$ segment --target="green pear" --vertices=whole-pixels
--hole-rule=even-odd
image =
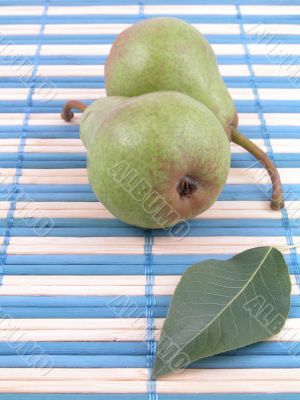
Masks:
[[[271,208],[278,210],[284,206],[283,194],[281,182],[277,168],[267,155],[252,142],[237,130],[238,119],[235,107],[230,95],[219,72],[214,52],[209,43],[199,31],[192,26],[181,20],[173,18],[155,18],[145,20],[131,26],[119,34],[112,47],[105,64],[105,85],[108,96],[126,96],[130,97],[157,91],[177,91],[187,94],[205,105],[211,110],[221,123],[229,139],[245,148],[263,164],[271,178],[273,190]]]
[[[103,123],[106,118],[108,118],[109,114],[115,110],[121,104],[129,98],[117,96],[113,96],[99,99],[95,101],[88,106],[81,117],[80,132],[80,136],[83,143],[87,149],[92,147],[97,135],[99,134],[99,128]]]
[[[105,64],[105,85],[108,96],[137,96],[142,94],[164,90],[171,90],[185,93],[207,106],[217,117],[226,131],[230,133],[232,125],[237,124],[235,107],[218,69],[215,55],[209,43],[198,30],[184,21],[174,18],[156,18],[146,20],[133,25],[119,34],[112,47]]]
[[[194,217],[208,209],[216,200],[226,181],[230,165],[230,147],[228,139],[220,122],[207,107],[194,99],[182,93],[163,91],[126,99],[122,98],[110,98],[98,100],[86,108],[82,106],[83,114],[80,126],[81,137],[87,147],[88,157],[88,177],[95,194],[111,213],[124,222],[144,228],[166,228]],[[70,109],[74,103],[65,105],[63,115],[64,119],[71,120]]]

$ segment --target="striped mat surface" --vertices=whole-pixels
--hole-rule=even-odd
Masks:
[[[0,343],[0,400],[241,400],[300,400],[300,337],[299,256],[296,249],[285,252],[293,285],[290,315],[283,331],[266,342],[202,360],[180,374],[162,378],[156,382],[148,380],[155,353],[155,339],[163,323],[173,291],[181,275],[192,263],[211,258],[225,259],[247,248],[262,245],[290,245],[300,241],[300,0],[187,0],[115,0],[0,0],[0,228],[1,232]],[[71,125],[60,120],[60,108],[66,100],[74,98],[89,102],[104,95],[103,64],[116,35],[131,24],[146,18],[163,15],[179,17],[193,24],[206,35],[217,55],[220,69],[238,108],[241,130],[269,153],[280,171],[287,200],[285,209],[276,212],[269,209],[270,183],[252,157],[240,148],[232,146],[232,163],[227,185],[216,204],[202,216],[192,222],[189,234],[183,240],[176,240],[163,231],[146,231],[118,222],[96,199],[87,181],[85,150],[79,138],[79,114]]]

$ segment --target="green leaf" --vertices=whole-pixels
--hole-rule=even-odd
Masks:
[[[291,286],[287,265],[280,251],[272,247],[257,247],[241,253],[226,261],[218,260],[208,260],[191,266],[183,275],[175,291],[168,315],[164,323],[153,370],[154,377],[184,368],[189,364],[199,359],[244,346],[263,340],[279,332],[285,323],[289,311]]]

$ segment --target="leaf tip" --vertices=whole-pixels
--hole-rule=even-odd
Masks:
[[[159,359],[159,357],[156,357],[153,368],[152,367],[151,379],[153,379],[153,380],[169,373],[172,372],[172,368],[167,364],[166,364]]]

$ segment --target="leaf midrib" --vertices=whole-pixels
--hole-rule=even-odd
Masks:
[[[224,312],[225,312],[228,307],[239,297],[243,290],[247,288],[247,287],[252,281],[255,276],[260,269],[262,265],[265,261],[266,259],[269,255],[273,248],[274,247],[270,247],[270,248],[260,263],[257,268],[251,276],[249,280],[232,299],[213,319],[199,332],[189,340],[187,344],[183,347],[183,349],[188,345],[196,338],[200,335],[207,329],[208,329],[211,324]]]

